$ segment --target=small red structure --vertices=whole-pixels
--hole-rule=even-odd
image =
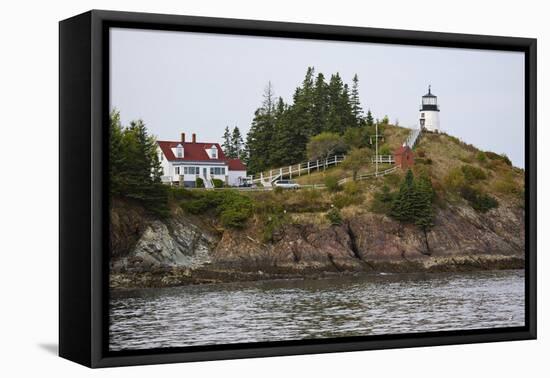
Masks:
[[[408,146],[404,145],[394,151],[394,158],[396,166],[400,167],[404,170],[408,169],[414,165],[414,156],[412,150]]]

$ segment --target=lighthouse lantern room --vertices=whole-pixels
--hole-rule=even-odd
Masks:
[[[440,132],[439,115],[439,107],[437,103],[437,96],[431,93],[431,85],[430,85],[427,93],[422,98],[422,104],[420,108],[420,116],[419,120],[421,128],[428,131],[435,132]]]

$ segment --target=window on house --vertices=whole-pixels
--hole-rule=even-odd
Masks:
[[[176,148],[176,157],[179,158],[183,158],[184,150],[183,151],[183,146],[180,144],[178,144]]]
[[[211,158],[216,159],[217,159],[217,148],[213,147],[211,149]]]
[[[175,167],[175,171],[176,175],[179,175],[180,173],[180,167]]]
[[[225,175],[225,167],[211,167],[210,170],[210,174],[213,175]]]

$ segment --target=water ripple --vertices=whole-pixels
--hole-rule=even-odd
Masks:
[[[267,341],[292,340],[349,336],[520,326],[524,325],[524,271],[496,271],[458,274],[426,274],[388,275],[320,280],[294,280],[220,284],[157,289],[116,290],[112,292],[110,304],[110,350],[124,350]]]

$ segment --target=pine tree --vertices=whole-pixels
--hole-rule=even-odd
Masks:
[[[358,82],[359,82],[358,76],[356,73],[353,78],[353,82],[352,87],[350,99],[351,105],[352,113],[355,119],[357,127],[363,125],[363,112],[362,108],[360,104],[359,91],[359,86]]]
[[[365,119],[367,126],[371,127],[374,126],[374,119],[370,109],[367,112],[366,119]]]
[[[319,73],[316,78],[315,85],[313,92],[313,107],[312,111],[313,131],[313,135],[321,134],[320,133],[327,130],[327,118],[329,101],[328,94],[328,85],[326,84],[323,73]]]
[[[433,210],[432,205],[434,197],[434,192],[430,178],[425,174],[421,174],[416,183],[416,199],[417,203],[415,215],[415,224],[420,227],[424,231],[426,231],[433,226]]]
[[[125,183],[125,178],[123,174],[125,162],[124,160],[123,141],[123,128],[120,119],[120,111],[113,109],[110,114],[110,130],[109,141],[110,145],[109,152],[109,166],[110,188],[111,194],[117,195],[122,194]]]
[[[396,197],[392,206],[391,213],[392,217],[402,222],[407,223],[414,222],[415,218],[416,194],[414,182],[414,177],[412,171],[409,169],[406,174],[405,178]]]
[[[327,121],[327,131],[335,132],[336,133],[341,134],[344,132],[344,128],[341,111],[342,96],[343,90],[343,84],[341,79],[338,73],[331,76],[328,87],[329,101]]]
[[[230,131],[228,126],[226,126],[224,132],[222,139],[223,139],[222,148],[224,153],[227,157],[231,157],[233,155],[232,144],[231,136]]]
[[[238,127],[236,126],[235,126],[232,132],[230,144],[231,146],[231,153],[230,157],[234,159],[239,159],[243,148],[243,144],[244,144],[242,136]]]
[[[264,91],[263,100],[261,107],[257,109],[250,129],[247,135],[247,147],[248,171],[253,174],[269,168],[271,162],[270,151],[271,144],[273,140],[275,124],[275,117],[274,94],[271,82],[269,82]]]

